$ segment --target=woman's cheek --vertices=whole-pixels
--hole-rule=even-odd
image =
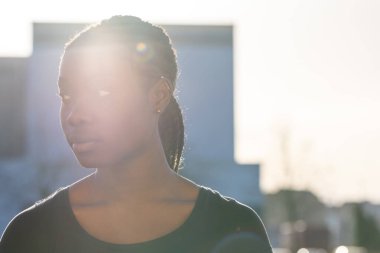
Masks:
[[[60,115],[60,120],[61,126],[65,134],[66,134],[66,128],[68,115],[68,111],[63,104],[62,106],[61,104]]]

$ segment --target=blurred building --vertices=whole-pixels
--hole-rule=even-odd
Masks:
[[[337,207],[331,207],[328,214],[327,219],[329,227],[332,232],[332,240],[335,245],[355,245],[356,241],[356,219],[354,209],[355,203],[345,203],[344,205]]]
[[[57,95],[57,86],[58,66],[64,43],[78,31],[84,28],[84,24],[56,24],[34,23],[33,28],[33,53],[29,58],[9,59],[0,59],[0,99],[0,153],[1,190],[0,195],[0,232],[17,212],[49,194],[59,187],[69,184],[94,171],[89,169],[80,168],[64,138],[59,121],[59,111],[60,101]],[[198,183],[215,189],[259,210],[262,202],[262,195],[259,188],[259,164],[239,165],[234,161],[233,68],[233,26],[183,26],[167,25],[166,28],[177,51],[180,70],[180,76],[178,82],[178,98],[184,113],[186,142],[184,153],[184,169],[179,172]]]
[[[294,252],[301,248],[317,248],[329,251],[341,246],[360,246],[360,253],[364,247],[370,252],[380,252],[380,222],[379,217],[380,205],[367,202],[359,203],[345,203],[340,206],[327,206],[323,203],[312,193],[308,191],[286,190],[281,190],[275,193],[266,194],[263,209],[263,219],[273,246],[276,248],[285,248],[290,249]],[[340,251],[343,252],[350,252],[352,251]],[[355,250],[351,247],[350,250]]]
[[[272,241],[272,246],[277,247],[286,248],[290,249],[294,252],[301,248],[322,248],[326,250],[330,248],[330,235],[326,219],[328,212],[328,208],[312,193],[308,191],[285,190],[281,190],[276,193],[268,194],[265,197],[263,212],[263,218],[268,230],[269,235]]]

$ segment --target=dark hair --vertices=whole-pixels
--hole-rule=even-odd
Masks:
[[[172,45],[170,38],[162,27],[158,26],[134,16],[127,16],[117,15],[87,27],[78,33],[69,41],[65,45],[65,51],[75,47],[87,46],[91,44],[101,44],[116,43],[127,48],[126,52],[131,60],[132,67],[139,72],[143,80],[152,80],[152,78],[165,77],[171,85],[172,92],[175,90],[178,71],[176,56],[176,52]],[[182,113],[178,103],[173,93],[172,93],[169,104],[161,114],[159,120],[159,131],[162,144],[165,151],[166,158],[171,168],[177,173],[183,160],[182,155],[184,143],[184,127]],[[143,82],[149,84],[150,82]]]

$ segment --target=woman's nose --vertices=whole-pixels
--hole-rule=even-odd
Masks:
[[[84,100],[86,99],[82,99],[80,100],[78,99],[74,102],[73,102],[67,114],[66,120],[69,125],[74,126],[90,123],[92,118],[90,110],[90,105]]]

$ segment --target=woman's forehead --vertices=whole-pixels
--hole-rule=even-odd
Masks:
[[[119,45],[108,45],[106,46],[90,46],[74,48],[65,51],[64,55],[63,55],[60,67],[60,76],[63,76],[67,79],[76,77],[97,76],[112,76],[116,75],[125,76],[132,76],[133,72],[131,66],[131,62],[126,48]]]
[[[120,53],[124,52],[124,53],[128,51],[128,46],[121,43],[115,42],[111,43],[95,43],[83,45],[78,45],[77,47],[74,43],[74,46],[70,46],[67,48],[65,53],[77,54],[100,55],[111,55],[114,53],[120,54]]]

